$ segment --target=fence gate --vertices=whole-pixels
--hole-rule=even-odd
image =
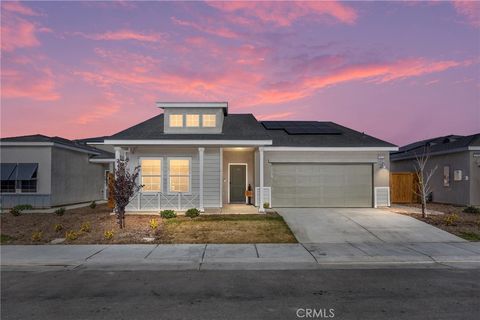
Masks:
[[[417,179],[415,173],[407,172],[399,172],[397,173],[391,173],[390,179],[391,201],[393,203],[413,203],[418,201],[418,197],[415,192],[417,185]]]

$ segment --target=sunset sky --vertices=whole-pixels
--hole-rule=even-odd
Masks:
[[[426,138],[450,134],[471,134],[480,132],[480,2],[281,2],[30,2],[3,2],[1,6],[1,137],[39,133],[70,138],[80,138],[112,134],[158,114],[154,101],[228,101],[230,113],[253,113],[258,119],[279,120],[287,119],[333,121],[399,145]]]

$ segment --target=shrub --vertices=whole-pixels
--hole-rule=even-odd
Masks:
[[[157,229],[158,225],[158,221],[156,219],[152,219],[149,221],[149,225],[152,230],[153,230]]]
[[[113,238],[114,234],[113,230],[108,230],[110,231],[105,231],[104,234],[104,238],[107,240],[109,240]]]
[[[67,239],[72,241],[77,239],[78,237],[78,233],[74,231],[67,231],[65,235],[65,236]]]
[[[79,229],[83,232],[90,232],[91,230],[91,226],[89,222],[86,222],[81,225],[81,229]]]
[[[263,205],[263,208],[266,209],[270,208],[270,203],[269,202],[265,202]]]
[[[97,201],[92,201],[90,205],[88,206],[92,209],[95,209],[97,205],[96,202]]]
[[[43,233],[42,231],[34,231],[31,236],[32,241],[38,242],[39,241],[42,239]]]
[[[447,226],[454,225],[458,222],[459,218],[459,217],[456,213],[448,215],[444,218],[444,222]]]
[[[10,209],[10,213],[14,216],[19,216],[21,214],[21,210],[17,209],[19,208],[14,207]]]
[[[190,208],[192,209],[188,209],[185,213],[185,216],[192,218],[194,218],[200,215],[200,211],[196,208]]]
[[[55,224],[54,227],[55,232],[61,232],[59,231],[63,230],[63,226],[60,224]]]
[[[166,219],[175,218],[177,216],[174,210],[164,210],[160,212],[161,217]]]
[[[62,208],[59,208],[55,210],[55,214],[59,216],[63,216],[66,210],[64,207],[60,207]]]
[[[471,213],[478,214],[480,213],[480,209],[476,207],[472,206],[469,206],[467,207],[462,211],[466,213]]]
[[[27,204],[21,204],[23,205],[18,205],[12,208],[11,207],[10,213],[14,216],[19,216],[23,210],[30,210],[34,208],[31,205]]]

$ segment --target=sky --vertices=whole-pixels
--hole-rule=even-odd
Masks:
[[[260,120],[307,120],[332,121],[398,145],[432,137],[453,134],[467,135],[480,132],[480,1],[331,2],[104,2],[22,2],[2,1],[1,6],[1,137],[35,134],[76,138],[110,135],[159,114],[155,101],[228,101],[230,113],[252,113]]]

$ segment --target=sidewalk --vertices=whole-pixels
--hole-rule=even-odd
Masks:
[[[4,245],[0,246],[2,270],[49,270],[53,269],[68,270],[76,269],[87,270],[192,270],[222,269],[227,270],[273,270],[335,268],[349,268],[424,267],[480,268],[480,243],[467,242],[463,243],[362,243],[296,244],[185,244],[159,245]]]

